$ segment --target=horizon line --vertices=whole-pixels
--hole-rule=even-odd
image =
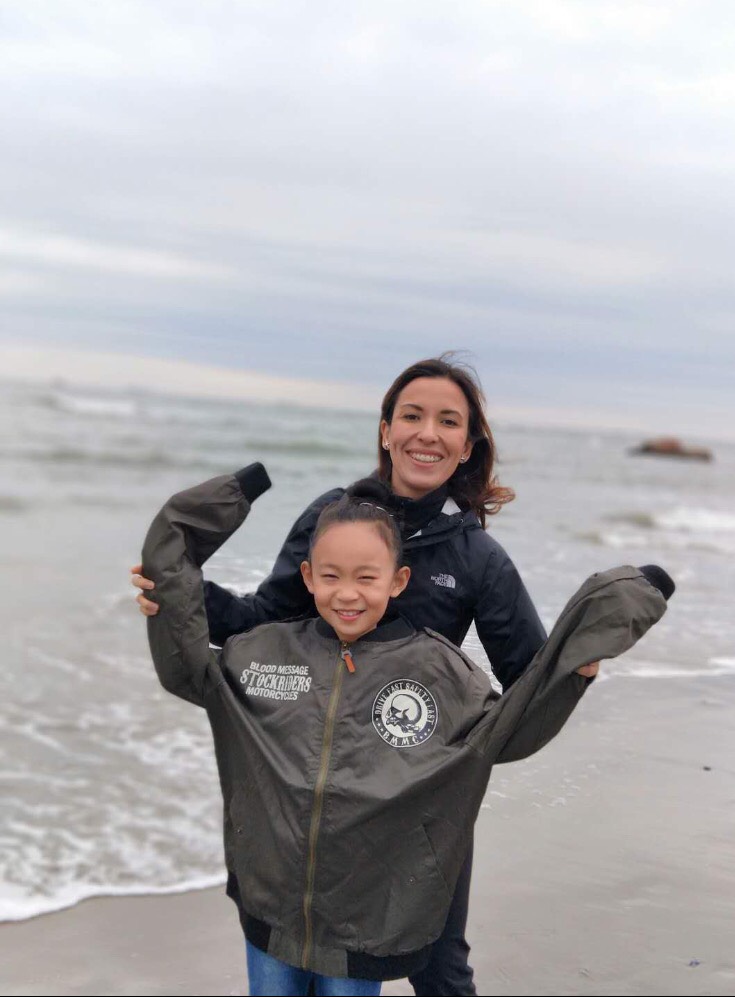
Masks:
[[[118,352],[0,343],[0,380],[73,387],[157,392],[175,397],[238,400],[267,403],[281,402],[302,407],[379,413],[383,391],[376,385],[280,376],[268,372],[218,367],[184,359],[171,359]],[[524,428],[546,428],[638,433],[651,437],[663,435],[682,436],[658,425],[653,416],[647,424],[644,416],[621,417],[619,413],[527,405],[497,401],[489,404],[490,421],[517,425]],[[717,440],[721,442],[735,442],[735,434],[695,431],[685,440]]]

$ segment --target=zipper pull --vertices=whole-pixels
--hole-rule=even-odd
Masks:
[[[340,654],[344,661],[349,672],[354,674],[355,670],[355,666],[349,647],[349,645],[343,642]]]

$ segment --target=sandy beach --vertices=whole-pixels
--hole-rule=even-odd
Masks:
[[[727,677],[700,682],[690,679],[615,679],[594,685],[565,731],[542,753],[522,763],[496,769],[477,827],[469,938],[479,994],[510,995],[729,995],[735,992],[735,849],[734,680]],[[245,955],[234,907],[219,888],[176,895],[93,899],[62,912],[1,926],[2,993],[17,995],[246,995]],[[412,994],[405,980],[384,984],[384,995]]]

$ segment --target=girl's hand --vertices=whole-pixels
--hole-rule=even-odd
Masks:
[[[599,672],[600,663],[598,660],[597,662],[593,662],[586,665],[582,666],[576,670],[576,673],[588,678],[594,678]]]
[[[131,580],[132,585],[142,590],[150,590],[155,587],[154,583],[150,580],[142,576],[142,563],[131,568],[132,579]],[[159,610],[158,604],[146,598],[142,591],[135,597],[141,613],[145,616],[151,616],[156,614]]]

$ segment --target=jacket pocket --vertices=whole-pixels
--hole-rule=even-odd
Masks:
[[[418,825],[406,831],[398,831],[393,841],[384,847],[383,856],[390,855],[390,866],[386,868],[385,859],[377,859],[373,867],[374,875],[386,878],[376,891],[374,883],[368,895],[375,896],[376,902],[371,908],[361,940],[361,948],[377,956],[393,955],[414,951],[434,941],[441,933],[444,927],[452,897],[439,867],[435,853],[424,826]]]
[[[283,858],[276,842],[275,829],[271,827],[267,814],[267,808],[260,799],[255,784],[249,781],[244,781],[236,786],[228,808],[231,830],[231,852],[243,906],[249,914],[275,925],[280,923],[284,900],[288,895],[288,887],[284,880]]]

